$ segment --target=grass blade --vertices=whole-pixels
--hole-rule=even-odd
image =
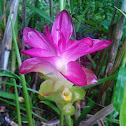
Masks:
[[[39,94],[39,91],[33,90],[35,89],[27,88],[27,90],[32,92],[35,93]],[[9,85],[14,86],[14,84],[12,83],[7,82],[3,81],[0,81],[0,83],[6,84]],[[17,87],[22,88],[22,86],[21,85],[17,85]]]
[[[10,99],[15,100],[15,95],[7,92],[1,91],[0,92],[0,97],[6,98]]]
[[[119,11],[126,17],[126,14],[121,10],[116,7],[115,8]]]
[[[16,102],[17,114],[18,122],[18,126],[21,126],[21,117],[20,114],[21,116],[20,112],[20,108],[18,96],[17,86],[16,85],[17,85],[15,80],[13,78],[14,85],[15,83],[15,98]]]
[[[118,76],[118,73],[115,73],[115,74],[102,79],[99,79],[97,83],[96,84],[83,87],[81,88],[86,89],[87,89],[95,86],[105,82],[109,80],[114,79]]]
[[[124,90],[126,79],[125,80],[126,74],[126,68],[120,67],[120,69],[118,75],[117,81],[115,86],[114,89],[112,101],[114,109],[115,109],[115,113],[119,112],[117,113],[119,113],[120,111],[122,100],[123,100]]]
[[[51,22],[52,23],[55,21],[49,16],[42,11],[42,10],[35,7],[27,3],[26,6],[38,14],[42,17]]]
[[[17,75],[12,73],[5,72],[7,73],[0,72],[0,76],[11,77],[17,79],[21,80],[19,79],[21,78]]]
[[[15,106],[17,105],[13,102],[0,98],[0,100],[10,105]],[[44,118],[43,118],[35,113],[33,111],[32,113],[33,115],[43,120],[44,121],[48,121]],[[21,106],[20,105],[20,109],[24,111],[26,111],[26,108],[25,108]]]
[[[120,126],[126,126],[126,82],[125,80],[125,85],[124,92],[123,101],[121,107],[120,114],[120,118],[119,116],[120,120]]]
[[[24,75],[20,74],[21,81],[23,92],[25,103],[26,107],[26,111],[28,120],[28,125],[31,126],[32,126],[32,116],[30,102],[31,104],[29,94],[28,93],[26,84],[25,77]],[[12,38],[14,43],[16,54],[18,65],[19,68],[21,64],[21,59],[18,46],[16,38],[16,33],[15,35],[14,27],[11,19],[12,36]]]

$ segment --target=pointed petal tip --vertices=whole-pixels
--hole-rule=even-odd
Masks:
[[[72,24],[70,17],[67,11],[65,10],[64,10],[60,12],[57,16],[53,24],[52,29],[52,36],[54,41],[57,46],[58,44],[59,39],[60,41],[60,36],[58,30],[63,33],[64,36],[66,40],[67,43],[73,31]]]

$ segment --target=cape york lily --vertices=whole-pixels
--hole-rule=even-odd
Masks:
[[[96,77],[91,70],[89,70],[86,68],[81,68],[81,67],[76,61],[78,58],[89,53],[90,53],[103,49],[107,47],[112,43],[108,40],[92,39],[89,37],[83,39],[78,41],[77,40],[73,40],[70,38],[73,31],[72,24],[68,13],[66,10],[62,10],[56,18],[53,24],[51,33],[49,32],[48,25],[46,26],[45,31],[45,35],[37,31],[27,27],[24,29],[23,34],[24,41],[30,46],[34,48],[28,50],[22,51],[22,53],[29,56],[34,57],[34,58],[27,59],[27,60],[23,62],[20,68],[20,73],[22,74],[26,74],[30,72],[39,72],[44,74],[51,78],[62,78],[61,75],[74,84],[78,86],[84,86],[96,83],[97,82],[97,78]]]

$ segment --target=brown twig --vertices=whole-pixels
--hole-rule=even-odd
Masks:
[[[3,40],[2,44],[2,48],[1,59],[1,68],[5,69],[6,71],[8,63],[9,59],[10,52],[12,45],[12,35],[11,28],[11,24],[10,17],[13,23],[14,25],[15,23],[16,17],[18,8],[19,0],[13,0],[11,7],[10,14],[10,16],[9,15],[8,19],[4,35],[2,42]]]
[[[86,121],[81,122],[81,125],[79,126],[90,126],[94,125],[95,122],[100,119],[105,117],[114,111],[113,106],[111,103],[109,106],[108,104],[108,106],[104,108],[99,111],[89,119]]]

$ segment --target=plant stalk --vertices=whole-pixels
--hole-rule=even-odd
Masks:
[[[60,11],[64,10],[65,6],[65,0],[59,0],[59,11],[62,12]]]
[[[62,112],[60,112],[60,126],[63,126],[64,116]]]
[[[31,111],[30,100],[26,85],[26,83],[24,75],[20,74],[21,81],[23,92],[23,94],[25,102],[26,107],[26,111],[28,122],[28,126],[32,126],[33,125],[32,120],[32,115]],[[12,35],[13,40],[15,48],[16,54],[18,65],[19,68],[21,64],[21,59],[18,46],[16,38],[16,36],[13,25],[12,20],[11,21]]]
[[[21,120],[20,107],[18,97],[17,85],[15,79],[13,79],[13,83],[15,84],[15,94],[16,104],[17,112],[18,122],[18,126],[21,126]]]

